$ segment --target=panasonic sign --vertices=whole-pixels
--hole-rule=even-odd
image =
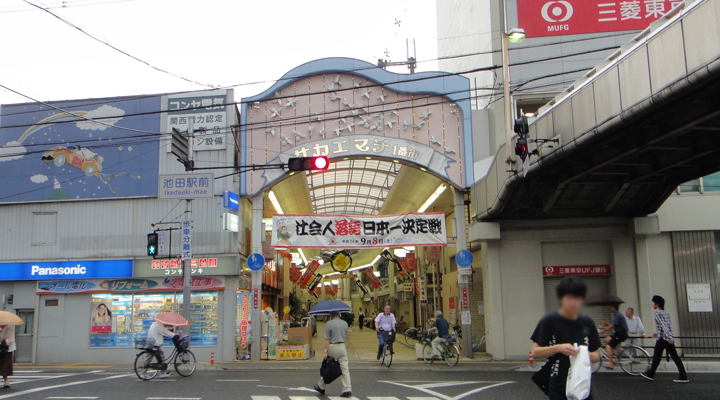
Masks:
[[[0,281],[37,280],[49,279],[112,278],[127,278],[132,277],[133,260],[93,260],[91,261],[71,261],[49,262],[27,263],[0,263]]]

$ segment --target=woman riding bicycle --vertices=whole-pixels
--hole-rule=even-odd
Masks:
[[[432,342],[433,355],[433,359],[440,360],[440,354],[438,346],[441,343],[445,340],[449,338],[449,324],[447,320],[443,318],[443,314],[441,311],[437,311],[435,321],[432,327],[427,332],[437,331],[438,335]]]
[[[164,364],[164,352],[162,349],[164,342],[164,337],[174,337],[180,334],[169,331],[163,324],[156,320],[149,328],[146,343],[146,348],[151,349],[157,347],[155,354],[158,363],[163,364],[163,367],[161,372],[160,379],[164,379],[170,376],[170,372],[166,370],[168,366]]]

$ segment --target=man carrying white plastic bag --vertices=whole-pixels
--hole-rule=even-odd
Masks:
[[[587,346],[579,346],[575,343],[575,349],[579,351],[576,356],[570,356],[570,372],[569,370],[566,386],[566,396],[568,400],[585,400],[590,396],[591,388],[591,363],[588,348]]]
[[[577,278],[565,278],[556,288],[556,292],[559,303],[559,308],[557,312],[550,313],[541,319],[531,337],[533,343],[532,354],[535,359],[549,359],[541,370],[534,374],[532,379],[551,400],[581,399],[586,400],[592,400],[592,394],[590,384],[590,363],[599,361],[599,353],[600,341],[597,328],[591,318],[580,314],[587,290],[586,284]],[[577,384],[571,371],[571,364],[574,357],[576,364],[587,364],[586,384]],[[582,369],[576,369],[578,374],[582,373]],[[577,390],[586,387],[587,391]]]

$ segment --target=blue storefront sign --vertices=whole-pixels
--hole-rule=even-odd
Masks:
[[[235,211],[239,211],[239,194],[229,191],[225,191],[223,197],[223,207],[230,210]]]
[[[118,278],[127,278],[132,277],[133,260],[95,260],[93,261],[30,262],[14,263],[0,263],[0,281],[37,280],[61,279]]]

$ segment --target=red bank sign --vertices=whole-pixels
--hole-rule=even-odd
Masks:
[[[585,265],[581,266],[543,266],[543,276],[606,276],[611,275],[612,270],[610,265]]]
[[[535,37],[579,34],[603,32],[638,30],[644,29],[666,13],[682,1],[668,0],[561,0],[556,1],[538,0],[517,0],[519,27],[524,29],[529,38]]]

